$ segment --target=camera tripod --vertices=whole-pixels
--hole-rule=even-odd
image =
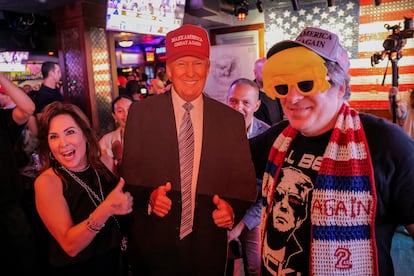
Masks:
[[[398,59],[394,58],[393,59],[389,57],[390,62],[391,60],[392,68],[392,86],[398,88],[398,77],[399,79],[398,73],[398,69],[397,62],[398,64]],[[396,102],[396,95],[392,95],[391,98],[392,123],[396,123],[396,107],[397,109]]]
[[[392,34],[388,35],[383,44],[384,50],[380,53],[374,53],[371,57],[371,65],[378,64],[380,60],[384,59],[388,54],[388,59],[392,64],[392,86],[398,88],[398,61],[402,56],[402,48],[405,46],[407,38],[413,38],[414,34],[413,19],[404,17],[404,30],[400,30],[400,25],[391,26],[385,23],[384,27],[388,30],[392,30]],[[391,98],[391,103],[392,119],[393,123],[396,123],[396,97],[394,94]],[[386,69],[382,83],[384,85],[387,69]]]

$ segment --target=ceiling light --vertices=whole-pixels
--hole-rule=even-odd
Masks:
[[[128,37],[125,37],[121,39],[118,43],[119,46],[122,47],[131,47],[133,45],[133,41],[128,39]]]
[[[246,0],[237,5],[237,3],[234,8],[234,14],[240,22],[246,20],[248,13],[248,0]]]

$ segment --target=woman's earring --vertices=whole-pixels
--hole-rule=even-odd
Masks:
[[[49,151],[49,156],[50,160],[54,160],[55,159],[52,153],[50,152]]]

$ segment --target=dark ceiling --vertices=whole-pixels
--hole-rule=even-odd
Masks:
[[[49,11],[57,7],[60,7],[74,2],[93,3],[103,4],[106,5],[108,0],[0,0],[0,11],[9,11],[23,13],[34,13],[38,14],[47,15]],[[197,5],[204,2],[204,6],[208,6],[215,5],[212,3],[220,3],[226,5],[228,4],[231,5],[235,3],[248,2],[249,4],[249,8],[256,8],[256,0],[192,0],[187,0],[186,4],[194,2],[196,6]]]
[[[55,30],[52,30],[54,26],[49,16],[51,10],[76,2],[88,3],[106,5],[108,0],[0,0],[0,38],[11,37],[9,40],[0,39],[0,49],[11,48],[19,50],[29,44],[29,47],[39,48],[43,49],[49,47],[54,44]],[[201,3],[203,9],[197,9],[197,12],[186,12],[184,19],[184,23],[195,24],[200,25],[206,28],[229,27],[222,24],[227,20],[215,20],[208,19],[210,7],[215,7],[211,9],[216,11],[217,19],[230,15],[222,12],[218,12],[223,5],[232,7],[232,4],[243,0],[186,0],[186,11],[188,11],[187,7],[192,6],[192,3]],[[133,40],[135,44],[147,44],[156,45],[163,42],[163,37],[136,34],[132,34],[128,37]],[[115,40],[121,40],[121,34],[114,32]],[[255,0],[250,0],[250,6],[255,7]],[[198,14],[199,11],[204,12],[204,14]],[[30,31],[30,37],[26,34]]]
[[[106,5],[108,0],[0,0],[0,49],[10,49],[23,50],[24,47],[34,48],[42,50],[56,43],[52,41],[55,36],[54,24],[51,22],[50,15],[51,10],[76,2],[88,3]],[[133,40],[135,44],[158,44],[163,41],[163,37],[152,36],[136,34],[132,34],[128,37]],[[115,40],[120,40],[121,33],[114,33]],[[219,1],[228,1],[226,0],[207,0],[211,3],[217,3],[218,6]],[[200,24],[205,27],[212,22],[206,21],[204,25]],[[188,19],[190,20],[195,17],[188,14]],[[11,38],[10,40],[2,39],[6,37]],[[202,19],[197,18],[200,23]],[[188,3],[193,0],[187,0]],[[26,33],[30,32],[30,36]]]
[[[81,0],[83,1],[77,0],[0,0],[0,11],[9,11],[21,13],[33,13],[41,15],[48,15],[50,10],[59,7],[64,6],[70,3],[79,2],[91,3],[106,4],[107,0]]]

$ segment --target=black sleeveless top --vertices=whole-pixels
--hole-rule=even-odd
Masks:
[[[66,254],[56,240],[51,239],[50,263],[59,275],[76,275],[75,273],[84,273],[89,272],[98,275],[117,275],[122,235],[118,224],[112,216],[106,221],[105,225],[86,248],[80,252],[77,256],[71,257]],[[70,175],[63,169],[58,166],[57,171],[62,175],[65,180],[63,184],[63,194],[67,202],[74,224],[75,225],[87,219],[92,212],[96,209],[96,207],[85,189]],[[99,187],[97,174],[93,168],[89,167],[88,169],[82,172],[72,172],[91,188],[97,195],[101,195]],[[102,186],[102,191],[105,198],[117,184],[117,179],[114,177],[108,182],[103,175],[99,175],[99,180]]]

